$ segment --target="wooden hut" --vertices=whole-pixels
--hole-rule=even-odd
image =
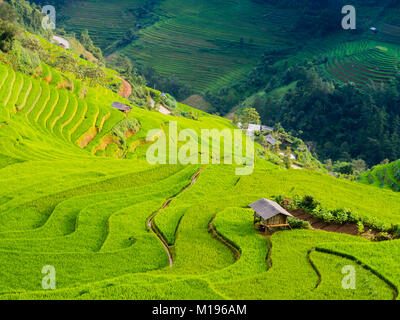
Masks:
[[[289,217],[294,217],[277,203],[273,201],[263,198],[249,205],[254,211],[254,224],[258,224],[259,230],[264,231],[267,229],[270,230],[273,228],[282,227],[289,227],[287,219]]]
[[[129,113],[133,108],[125,104],[118,102],[113,102],[111,106],[111,107],[116,109],[124,113]]]

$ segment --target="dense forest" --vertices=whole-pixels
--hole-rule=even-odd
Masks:
[[[400,158],[400,75],[388,86],[379,86],[371,84],[362,89],[358,88],[353,84],[340,84],[323,81],[313,67],[308,69],[302,68],[303,75],[294,88],[288,91],[282,100],[269,97],[264,100],[260,98],[256,99],[255,106],[265,123],[279,122],[286,128],[295,132],[303,139],[314,143],[314,150],[324,159],[329,158],[339,160],[348,161],[353,158],[362,158],[370,165],[378,163],[384,159],[395,160]]]

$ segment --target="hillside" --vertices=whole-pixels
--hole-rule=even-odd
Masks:
[[[372,185],[377,187],[390,189],[394,191],[400,191],[400,161],[396,161],[385,165],[380,165],[376,166],[372,169],[364,173],[360,178],[360,182]]]
[[[149,129],[164,129],[174,120],[180,129],[189,128],[197,132],[203,128],[234,129],[228,120],[203,113],[195,120],[135,107],[127,116],[109,107],[113,101],[128,102],[106,87],[62,73],[42,62],[39,74],[30,76],[14,70],[4,63],[0,63],[1,124],[0,128],[1,184],[8,187],[0,190],[0,299],[160,299],[305,299],[392,299],[398,297],[397,261],[388,260],[384,267],[379,264],[380,255],[365,257],[353,252],[353,248],[368,246],[373,253],[377,247],[382,251],[398,247],[398,239],[385,246],[359,237],[313,230],[296,230],[276,233],[269,242],[254,230],[252,213],[245,207],[261,197],[271,198],[281,194],[290,197],[312,195],[327,209],[345,208],[371,225],[387,230],[400,223],[400,199],[393,192],[334,178],[319,172],[308,170],[286,170],[257,157],[253,175],[235,176],[235,165],[151,165],[146,160],[146,153],[152,142],[145,139]],[[342,278],[335,268],[349,264],[353,258],[368,265],[357,264],[360,280],[357,290],[346,291],[334,284]],[[57,271],[57,290],[43,291],[38,276],[44,265],[54,266]],[[210,228],[231,242],[241,252],[238,257],[218,238],[209,233]],[[172,268],[166,250],[158,237],[164,238],[172,254]],[[53,55],[62,50],[41,40]],[[330,280],[314,289],[320,275]],[[73,85],[63,88],[59,86],[68,77]],[[149,230],[149,220],[156,228],[158,235]],[[335,247],[323,252],[326,242]],[[307,257],[312,260],[319,273],[315,272]],[[282,288],[282,276],[288,285]],[[346,248],[339,247],[343,243],[350,243]],[[121,138],[125,139],[112,141],[111,137]]]
[[[147,87],[144,78],[128,71],[130,66],[122,57],[116,70],[107,68],[70,34],[65,35],[75,45],[69,51],[50,42],[52,34],[39,34],[32,25],[29,33],[19,18],[11,16],[0,21],[0,31],[10,37],[0,38],[0,224],[0,300],[112,300],[144,299],[149,300],[226,300],[267,299],[302,300],[306,299],[399,300],[400,198],[398,192],[330,176],[304,142],[278,126],[268,134],[280,142],[271,146],[257,134],[255,146],[231,120],[181,104],[170,94]],[[302,221],[291,219],[289,226],[272,234],[263,233],[254,224],[254,212],[248,205],[262,198],[272,199],[293,213],[308,214],[313,221],[314,230]],[[318,90],[320,82],[306,78],[263,92],[255,91],[246,102],[252,106],[258,98],[284,99],[293,91],[313,87]],[[356,269],[358,286],[353,290],[343,290],[343,268],[350,266]],[[396,162],[365,174],[363,180],[381,176],[380,169],[396,178]],[[44,277],[53,267],[56,272],[55,283],[49,285]],[[238,11],[246,13],[251,2],[237,1],[245,6]],[[103,9],[100,0],[91,2],[93,8]],[[168,2],[156,3],[158,10],[165,9]],[[221,27],[221,33],[229,42],[228,31]],[[221,139],[222,131],[235,140]],[[215,131],[210,136],[201,134],[206,129]],[[264,6],[263,2],[253,1],[250,6]],[[220,155],[212,147],[222,145]],[[128,9],[136,3],[125,1]],[[171,21],[183,19],[173,15]]]
[[[87,29],[95,44],[105,50],[109,66],[116,68],[112,61],[114,57],[121,56],[132,60],[132,73],[142,74],[150,87],[172,94],[180,102],[185,102],[198,109],[232,118],[245,107],[256,107],[264,124],[272,126],[280,122],[289,132],[307,142],[322,161],[346,161],[362,159],[372,166],[386,159],[394,161],[400,158],[400,153],[394,146],[400,143],[400,113],[389,106],[399,104],[400,37],[399,4],[395,1],[354,1],[357,22],[355,30],[343,30],[341,21],[344,16],[341,11],[346,1],[259,1],[255,0],[189,1],[163,0],[139,2],[135,1],[123,1],[117,6],[113,2],[81,0],[71,2],[56,1],[60,26],[78,35]],[[313,78],[311,88],[301,86],[305,78]],[[309,95],[304,93],[317,87],[318,93]],[[382,126],[376,129],[375,124],[382,122]],[[337,128],[337,119],[343,120]]]

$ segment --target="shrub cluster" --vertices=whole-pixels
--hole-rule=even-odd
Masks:
[[[288,222],[291,228],[294,229],[311,229],[311,226],[309,222],[308,221],[300,220],[302,219],[297,219],[293,217],[289,217],[288,220]]]
[[[296,195],[291,199],[282,195],[279,195],[273,198],[278,203],[288,210],[293,210],[300,209],[327,223],[334,223],[338,224],[351,223],[357,224],[359,234],[363,232],[365,228],[371,228],[381,232],[386,232],[391,234],[395,238],[400,238],[400,225],[391,226],[379,221],[374,216],[373,218],[367,217],[362,217],[357,213],[350,210],[341,208],[331,209],[324,207],[311,195],[306,195],[303,197]]]
[[[119,139],[120,144],[124,149],[126,146],[126,138],[125,136],[128,131],[132,131],[133,133],[137,133],[140,129],[140,125],[138,121],[135,119],[129,118],[127,118],[123,120],[116,124],[112,130],[112,134]]]

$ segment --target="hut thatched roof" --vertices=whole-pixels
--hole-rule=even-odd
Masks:
[[[132,109],[133,109],[133,108],[125,104],[118,102],[113,102],[111,106],[112,107],[120,111],[128,111]]]
[[[292,215],[283,208],[277,203],[273,201],[263,198],[249,205],[255,211],[256,215],[260,216],[263,220],[267,220],[279,214],[281,214],[292,217]]]

